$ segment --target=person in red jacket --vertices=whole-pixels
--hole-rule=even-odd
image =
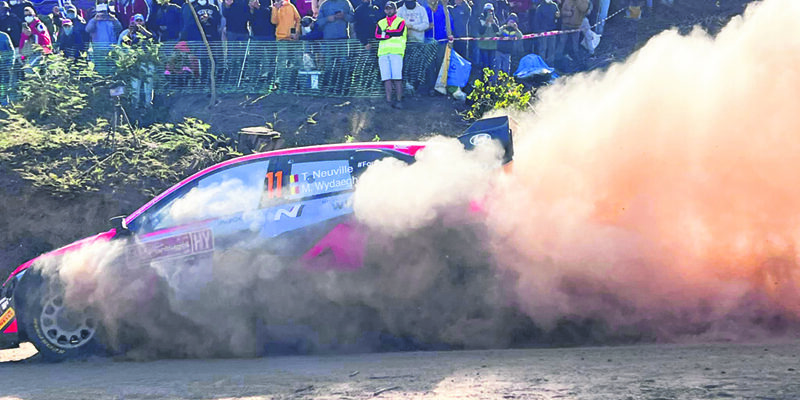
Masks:
[[[37,45],[41,47],[44,54],[52,54],[52,45],[49,32],[46,26],[37,16],[35,10],[31,7],[25,7],[24,12],[24,17],[25,21],[21,35],[19,47],[21,53],[29,53],[30,47],[26,49],[25,46]]]

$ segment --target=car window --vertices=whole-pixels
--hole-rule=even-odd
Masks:
[[[353,191],[361,174],[374,162],[383,158],[390,157],[399,158],[410,163],[414,158],[397,153],[381,150],[366,149],[357,150],[317,152],[280,157],[273,168],[267,173],[260,207],[268,207],[284,203],[330,196]]]
[[[264,177],[269,165],[269,160],[258,160],[245,163],[237,164],[210,173],[179,189],[171,195],[149,209],[136,219],[135,224],[131,228],[140,233],[151,232],[201,220],[210,219],[257,209],[264,186],[265,181]]]

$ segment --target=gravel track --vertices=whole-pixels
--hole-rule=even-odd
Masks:
[[[168,360],[146,362],[125,362],[102,360],[44,365],[33,360],[0,363],[0,399],[220,399],[225,398],[268,399],[411,399],[434,398],[472,399],[673,399],[742,398],[800,399],[800,342],[761,344],[648,345],[619,347],[394,353],[323,356],[299,356],[250,359]],[[0,359],[9,359],[12,354],[0,351]]]

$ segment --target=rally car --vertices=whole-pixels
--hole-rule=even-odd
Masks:
[[[301,259],[312,259],[324,255],[352,268],[359,268],[363,260],[357,249],[342,244],[341,238],[351,236],[352,224],[348,224],[353,212],[351,198],[357,178],[376,160],[392,158],[413,164],[417,153],[426,146],[426,142],[374,142],[337,144],[285,149],[248,155],[226,161],[197,172],[162,193],[128,216],[111,218],[112,229],[68,245],[22,264],[4,281],[0,295],[0,349],[14,348],[24,341],[32,341],[43,359],[55,361],[90,354],[100,348],[98,336],[103,326],[89,314],[70,309],[60,293],[42,290],[48,279],[32,265],[47,257],[63,257],[93,244],[135,239],[136,253],[150,265],[158,265],[174,287],[193,280],[210,279],[214,254],[234,246],[242,247],[243,235],[253,232],[253,221],[258,221],[258,238],[269,238],[248,250]],[[497,141],[503,148],[504,165],[510,163],[513,155],[512,138],[512,123],[506,116],[477,121],[459,139],[468,150],[485,142]],[[178,219],[176,211],[189,197],[203,189],[212,194],[193,201],[189,210],[204,212]],[[214,212],[215,193],[237,193],[235,201],[225,198],[224,211]],[[246,218],[236,208],[258,210]],[[234,181],[238,187],[227,186]]]

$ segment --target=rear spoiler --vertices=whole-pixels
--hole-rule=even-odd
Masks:
[[[513,119],[507,116],[483,119],[474,123],[466,130],[464,134],[458,137],[458,140],[462,142],[466,149],[470,150],[481,144],[491,140],[498,140],[504,150],[503,163],[506,164],[512,161],[513,157],[513,150],[512,131],[516,129],[516,124]]]

